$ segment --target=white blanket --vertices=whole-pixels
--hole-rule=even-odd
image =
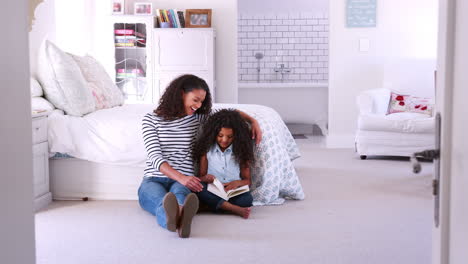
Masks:
[[[81,159],[99,163],[145,167],[146,153],[142,139],[141,126],[142,117],[155,109],[156,105],[123,105],[123,106],[100,110],[81,117],[65,115],[61,110],[55,110],[49,117],[49,147],[51,153],[63,153]],[[243,111],[257,119],[263,132],[263,139],[255,151],[256,161],[252,169],[252,191],[255,205],[280,204],[284,202],[284,198],[299,199],[304,199],[303,190],[293,166],[292,160],[300,156],[297,146],[286,126],[276,111],[268,107],[256,105],[224,104],[216,104],[213,108],[235,108]]]

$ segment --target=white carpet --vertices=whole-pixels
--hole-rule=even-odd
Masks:
[[[424,163],[422,174],[413,175],[409,161],[400,159],[386,160],[379,159],[361,160],[351,149],[326,149],[313,138],[297,140],[303,156],[295,162],[307,198],[303,201],[290,201],[280,206],[254,207],[250,219],[246,220],[230,215],[199,214],[194,219],[191,239],[179,239],[176,233],[165,231],[157,225],[155,218],[141,209],[136,201],[53,202],[48,208],[36,214],[36,243],[38,264],[71,263],[185,263],[346,263],[401,264],[430,263],[432,210],[431,187],[432,163]]]

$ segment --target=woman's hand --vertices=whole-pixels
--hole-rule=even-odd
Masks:
[[[212,183],[214,180],[215,178],[216,177],[210,174],[207,174],[207,175],[200,177],[200,180],[203,182],[208,183]]]
[[[243,119],[249,122],[251,126],[252,134],[252,139],[255,139],[257,145],[261,142],[262,136],[262,132],[258,123],[256,119],[245,113],[243,111],[237,110]]]
[[[203,187],[201,183],[200,182],[200,178],[193,176],[186,176],[182,178],[181,177],[180,183],[194,192],[198,192],[202,191]]]
[[[235,181],[233,181],[226,183],[223,184],[224,186],[225,191],[229,191],[230,190],[235,189],[243,185],[241,181],[237,180]]]
[[[261,142],[262,136],[262,132],[258,123],[254,118],[252,122],[251,121],[252,139],[255,139],[257,145]]]

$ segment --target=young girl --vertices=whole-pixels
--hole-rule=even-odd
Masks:
[[[144,171],[144,178],[138,190],[139,202],[142,208],[155,216],[159,225],[173,232],[178,231],[180,237],[189,237],[192,219],[198,209],[198,197],[190,191],[199,192],[203,188],[199,178],[194,176],[194,171],[192,155],[192,144],[195,140],[199,126],[211,112],[211,95],[208,86],[204,80],[194,75],[182,75],[171,82],[161,98],[160,103],[155,111],[144,116],[142,129],[144,144],[147,151],[146,169]],[[252,126],[252,134],[259,143],[261,139],[261,133],[257,121],[244,113],[239,112],[243,118],[250,122]]]
[[[209,209],[216,212],[222,210],[234,213],[246,219],[249,217],[253,199],[251,193],[247,192],[231,198],[227,201],[208,191],[207,184],[213,182],[215,178],[222,182],[226,191],[237,188],[241,186],[251,184],[250,165],[254,158],[253,149],[253,144],[247,124],[237,111],[224,109],[217,112],[210,117],[203,128],[203,132],[197,141],[194,148],[194,160],[199,161],[199,176],[203,186],[203,190],[197,193],[199,200],[210,208]]]

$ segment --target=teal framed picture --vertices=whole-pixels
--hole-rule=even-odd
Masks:
[[[346,9],[346,19],[347,27],[375,27],[376,25],[377,0],[347,0]]]

